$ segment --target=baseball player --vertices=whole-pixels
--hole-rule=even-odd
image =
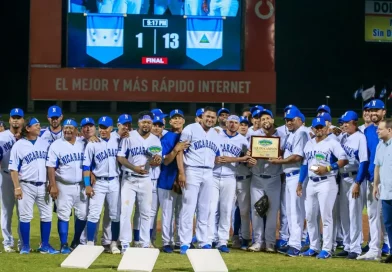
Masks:
[[[196,210],[196,234],[199,248],[210,249],[211,245],[208,239],[208,219],[210,207],[212,184],[213,186],[213,168],[216,157],[220,155],[218,134],[213,127],[216,122],[217,115],[215,109],[211,107],[205,107],[201,122],[188,125],[183,129],[180,139],[181,142],[190,142],[190,147],[184,152],[180,151],[177,155],[177,162],[179,171],[178,178],[179,185],[182,187],[183,195],[182,208],[180,214],[180,224],[179,235],[181,243],[180,253],[184,255],[189,248],[192,240],[193,218]]]
[[[331,114],[331,111],[329,106],[327,105],[320,105],[317,110],[317,116],[318,116],[322,113],[324,112],[325,113]]]
[[[113,11],[114,3],[118,1],[119,0],[96,0],[96,2],[98,13],[113,13]]]
[[[368,106],[372,123],[366,128],[364,133],[366,137],[369,160],[367,188],[367,210],[369,222],[369,230],[371,234],[369,245],[369,251],[365,254],[358,257],[357,260],[380,260],[381,256],[380,244],[381,230],[381,206],[380,201],[373,197],[373,190],[374,168],[375,166],[374,161],[376,150],[379,140],[377,133],[377,126],[385,117],[386,112],[384,103],[380,99],[376,99],[369,102]]]
[[[4,122],[0,120],[0,133],[5,131],[6,128]]]
[[[41,244],[38,251],[45,254],[56,254],[60,252],[56,250],[49,244],[49,239],[51,230],[52,212],[52,201],[47,192],[46,187],[47,179],[46,166],[45,166],[49,143],[38,136],[40,133],[40,122],[35,118],[28,118],[23,126],[21,134],[23,138],[14,144],[11,150],[9,162],[9,169],[11,172],[11,177],[15,188],[14,195],[18,201],[19,221],[19,227],[22,243],[20,254],[29,254],[31,250],[30,243],[30,223],[33,217],[33,209],[34,203],[36,203],[40,214]]]
[[[229,110],[225,108],[220,108],[222,109],[219,109],[217,114],[218,116],[218,125],[220,126],[216,126],[215,129],[219,130],[219,132],[223,132],[221,131],[226,130],[226,126],[227,118],[229,117],[230,113],[230,111]]]
[[[236,168],[239,162],[246,162],[250,157],[246,155],[247,147],[248,143],[245,137],[238,133],[240,118],[235,115],[230,115],[227,119],[227,123],[223,132],[219,134],[219,142],[222,152],[213,170],[213,183],[211,193],[211,197],[208,228],[208,234],[210,242],[216,242],[220,252],[229,253],[230,251],[227,244],[229,238],[230,224],[233,207],[233,201],[236,189]]]
[[[131,131],[129,137],[122,140],[120,149],[118,153],[118,162],[122,165],[123,177],[121,192],[120,236],[120,240],[122,247],[122,252],[126,251],[132,241],[132,235],[130,223],[130,219],[133,212],[135,201],[137,201],[140,217],[140,247],[150,247],[150,223],[152,196],[152,182],[149,173],[150,164],[160,164],[162,160],[161,144],[159,139],[155,135],[151,134],[151,130],[153,119],[153,113],[145,111],[138,114],[138,130]]]
[[[237,14],[239,8],[239,4],[238,0],[211,0],[210,5],[210,10],[208,15],[211,16],[228,16],[235,17]]]
[[[369,109],[369,103],[368,103],[364,106],[363,110],[362,117],[365,123],[360,126],[359,125],[359,130],[364,133],[364,130],[372,123],[371,119],[371,115]]]
[[[166,122],[165,117],[167,117],[167,114],[164,114],[162,110],[160,109],[154,109],[150,111],[153,113],[154,117],[157,116],[159,116],[161,119],[163,123],[163,127],[162,136],[164,136],[167,132],[167,130],[165,128]]]
[[[261,128],[260,120],[261,112],[264,110],[262,109],[257,109],[252,112],[252,116],[251,123],[254,125],[250,127],[249,126],[247,137],[245,138],[249,139],[253,134],[255,132]]]
[[[315,132],[315,137],[307,142],[304,151],[305,155],[297,187],[297,193],[301,198],[303,191],[303,184],[308,174],[309,181],[306,187],[306,197],[305,201],[306,211],[306,216],[310,241],[310,248],[300,255],[307,257],[315,256],[319,259],[326,259],[332,257],[333,242],[333,207],[338,191],[338,186],[336,182],[337,171],[348,163],[346,154],[339,142],[327,136],[329,131],[326,125],[326,121],[321,117],[317,117],[311,122]],[[319,211],[321,214],[321,218],[323,222],[323,243],[321,249],[321,242],[319,230]]]
[[[71,211],[74,207],[75,223],[75,231],[72,245],[79,245],[81,235],[85,227],[86,223],[88,205],[87,204],[87,197],[85,193],[85,187],[81,180],[83,180],[82,165],[84,154],[85,142],[77,139],[77,122],[71,119],[66,119],[63,123],[63,129],[64,137],[53,142],[49,149],[46,165],[48,168],[48,176],[49,180],[50,194],[56,203],[58,220],[58,230],[61,244],[60,253],[67,254],[71,252],[67,242],[68,238],[68,228]]]
[[[54,141],[63,137],[63,133],[62,129],[61,124],[63,117],[61,108],[57,106],[52,106],[48,108],[47,118],[50,125],[49,127],[41,131],[41,133],[40,137],[46,141],[50,144],[54,142]]]
[[[1,173],[2,182],[1,183],[1,226],[3,239],[4,251],[8,253],[16,252],[13,248],[14,244],[14,240],[11,227],[13,212],[15,204],[14,187],[8,168],[11,148],[19,137],[24,121],[24,113],[22,109],[18,108],[15,108],[11,110],[9,119],[10,129],[0,133],[0,151]]]
[[[141,14],[140,11],[141,13],[142,0],[115,0],[115,2],[113,4],[113,13],[130,14]]]
[[[204,108],[201,108],[196,111],[195,123],[200,123],[201,119],[202,119],[202,115],[204,112]]]
[[[352,111],[347,111],[341,118],[345,128],[345,133],[341,141],[341,144],[350,162],[341,169],[341,177],[339,197],[340,199],[340,216],[343,228],[344,240],[343,239],[344,250],[335,256],[344,257],[350,259],[356,259],[361,253],[362,212],[363,206],[361,194],[364,194],[366,187],[366,183],[362,183],[365,178],[368,162],[367,145],[366,138],[362,132],[358,130],[357,122],[358,118],[357,114]]]
[[[179,142],[185,121],[183,111],[177,109],[170,111],[170,119],[171,131],[161,138],[163,159],[163,163],[161,166],[161,173],[157,182],[159,202],[162,210],[162,216],[161,220],[162,224],[162,237],[163,251],[166,253],[173,253],[173,241],[175,241],[175,245],[180,246],[178,238],[175,240],[174,228],[178,233],[179,223],[179,216],[182,204],[182,195],[177,182],[178,169],[176,157],[179,152],[188,148],[189,146],[188,142]],[[172,221],[175,221],[176,227],[175,229]]]
[[[283,158],[269,160],[271,164],[283,164],[283,168],[286,178],[286,211],[288,220],[290,235],[287,245],[277,250],[281,253],[287,254],[290,256],[298,256],[302,247],[301,243],[305,217],[304,202],[305,196],[299,197],[297,196],[296,192],[300,167],[304,156],[303,149],[309,138],[309,136],[300,118],[300,111],[294,107],[286,111],[285,121],[287,127],[290,132],[285,141]]]
[[[172,15],[184,15],[184,6],[183,8],[184,3],[183,1],[177,0],[154,0],[154,14],[157,15],[163,15],[166,11],[168,7]]]
[[[279,164],[272,164],[269,160],[257,159],[257,163],[251,169],[252,175],[250,187],[251,197],[251,205],[253,208],[255,204],[265,193],[268,197],[270,206],[265,220],[259,216],[255,210],[252,211],[253,244],[247,249],[250,251],[259,251],[264,249],[268,252],[275,252],[277,217],[278,211],[280,207],[281,180],[282,166]],[[261,114],[261,129],[255,132],[252,136],[261,136],[276,137],[280,138],[280,149],[283,150],[283,147],[285,135],[281,134],[275,129],[273,115],[271,111],[264,109]],[[265,242],[263,241],[265,236]]]

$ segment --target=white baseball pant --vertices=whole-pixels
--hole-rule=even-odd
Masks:
[[[119,0],[102,0],[98,1],[98,0],[96,1],[98,13],[113,13],[113,10],[114,2]]]
[[[7,170],[0,170],[2,179],[1,186],[1,225],[3,241],[3,245],[13,247],[14,245],[14,239],[12,234],[12,230],[11,226],[14,207],[15,207],[16,201],[14,194],[14,185],[10,175]]]
[[[259,216],[255,209],[253,208],[252,213],[252,218],[253,236],[254,242],[261,244],[265,237],[265,241],[268,247],[274,247],[276,240],[276,236],[277,218],[278,212],[280,205],[281,181],[280,175],[269,177],[271,178],[261,177],[259,175],[253,174],[251,181],[250,192],[251,190],[251,204],[254,208],[254,205],[265,193],[268,197],[270,206],[266,216],[266,221],[265,226],[263,218]]]
[[[186,181],[186,185],[183,189],[182,208],[180,214],[180,224],[179,235],[182,247],[184,245],[190,246],[192,240],[193,228],[193,218],[196,211],[196,235],[199,248],[209,244],[208,235],[208,220],[210,207],[211,195],[213,180],[213,173],[211,168],[186,167],[185,171]]]
[[[23,195],[22,199],[18,201],[19,218],[20,222],[28,223],[33,219],[34,211],[34,203],[36,203],[39,211],[40,217],[41,222],[52,222],[52,199],[47,192],[45,184],[38,186],[24,182],[20,182],[20,186],[22,189]]]
[[[381,238],[381,201],[374,199],[373,194],[373,182],[367,181],[367,209],[369,224],[369,230],[371,234],[369,245],[369,251],[380,256],[381,254],[380,244]]]
[[[241,223],[241,235],[242,239],[249,240],[251,239],[250,230],[250,221],[251,199],[250,188],[251,178],[249,177],[243,176],[239,176],[237,177],[236,188],[236,194],[238,206],[240,211]]]
[[[340,216],[342,224],[343,230],[343,237],[344,250],[348,252],[353,252],[358,254],[362,253],[361,247],[362,219],[362,209],[363,205],[362,201],[363,199],[361,195],[365,193],[364,189],[363,191],[364,186],[360,185],[360,195],[356,200],[352,196],[352,190],[355,184],[356,175],[352,175],[341,179],[340,186],[340,193],[338,197],[340,200]]]
[[[211,190],[211,194],[210,209],[208,220],[208,238],[210,243],[217,242],[217,246],[227,245],[229,239],[229,235],[231,224],[231,218],[233,207],[233,200],[235,195],[236,187],[236,180],[234,176],[224,176],[218,177],[214,176]]]
[[[140,14],[142,2],[142,0],[116,0],[113,7],[113,13],[132,14]]]
[[[167,190],[158,188],[158,197],[162,212],[161,222],[162,228],[162,242],[163,246],[174,244],[180,247],[180,241],[178,240],[179,218],[181,208],[182,204],[182,195],[178,194],[171,190]],[[174,222],[176,227],[174,229]]]
[[[136,200],[139,209],[140,217],[140,241],[142,247],[149,247],[150,243],[150,219],[152,200],[152,183],[149,176],[143,177],[133,176],[127,173],[123,178],[121,190],[121,203],[120,226],[120,234],[119,239],[122,246],[128,246],[132,241],[132,231],[133,229],[130,222]]]
[[[336,183],[336,179],[333,175],[324,180],[318,181],[316,182],[310,179],[307,185],[305,203],[306,215],[310,244],[310,248],[316,251],[320,251],[321,246],[319,225],[318,218],[319,210],[323,224],[323,243],[322,250],[324,250],[331,253],[333,246],[333,208],[338,192],[338,186]]]
[[[297,249],[297,250],[301,250],[301,242],[305,219],[305,206],[304,201],[306,197],[306,180],[303,184],[303,193],[301,197],[298,197],[296,191],[298,183],[299,178],[299,174],[297,174],[292,176],[286,177],[286,210],[289,228],[290,236],[288,241],[288,245]]]
[[[290,240],[289,239],[289,231],[287,215],[286,200],[286,191],[285,193],[286,187],[286,181],[284,181],[283,183],[282,181],[281,187],[280,200],[281,198],[280,207],[280,220],[279,235],[279,239],[286,241]]]
[[[111,244],[112,237],[111,232],[111,221],[109,215],[108,201],[107,203],[105,200],[104,205],[104,213],[103,218],[98,220],[97,226],[99,226],[101,221],[102,221],[102,228],[101,245],[106,246]],[[86,226],[81,235],[80,244],[85,245],[87,244],[87,228]],[[97,244],[97,238],[99,230],[99,227],[97,227],[94,239],[95,244]]]
[[[57,208],[57,215],[60,220],[68,222],[70,219],[70,215],[72,211],[72,208],[74,208],[74,213],[75,217],[83,221],[87,220],[88,203],[84,185],[78,183],[72,184],[68,184],[61,182],[57,181],[57,186],[59,193],[57,198],[55,201]]]

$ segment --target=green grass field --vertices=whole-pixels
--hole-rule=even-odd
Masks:
[[[244,252],[240,250],[233,250],[228,254],[222,254],[229,271],[314,271],[320,272],[323,271],[353,271],[357,272],[362,271],[391,271],[392,266],[377,262],[355,261],[334,258],[326,260],[319,260],[300,257],[294,258],[284,256],[280,254],[273,254]],[[19,272],[26,271],[48,272],[57,271],[65,271],[67,270],[59,267],[66,255],[45,255],[35,252],[28,255],[21,255],[18,253],[3,253],[0,254],[0,271],[9,272],[15,271]],[[155,265],[154,271],[193,271],[190,263],[187,257],[177,253],[169,254],[161,253]],[[121,255],[114,255],[103,253],[98,258],[90,267],[91,270],[96,272],[117,270],[117,267],[121,259]],[[35,208],[35,217],[32,222],[31,233],[31,244],[32,248],[37,248],[40,240],[39,218],[37,210]],[[51,243],[55,248],[59,248],[59,241],[57,231],[57,219],[54,213],[53,218],[54,223],[52,227]],[[14,215],[13,226],[14,235],[16,233],[17,221]],[[69,241],[71,240],[72,234],[72,227],[70,227]],[[69,271],[84,271],[86,270],[70,269]],[[160,241],[156,244],[160,246]]]

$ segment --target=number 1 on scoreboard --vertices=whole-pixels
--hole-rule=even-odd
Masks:
[[[165,40],[165,49],[178,49],[179,45],[179,35],[176,33],[167,33],[161,37]],[[138,39],[137,40],[138,48],[143,48],[143,33],[141,32],[134,36]],[[154,29],[154,54],[156,54],[156,29]]]

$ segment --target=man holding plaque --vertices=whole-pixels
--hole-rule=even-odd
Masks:
[[[268,252],[275,252],[276,231],[277,223],[277,216],[280,205],[281,179],[282,167],[280,164],[272,164],[268,159],[270,158],[275,159],[279,157],[283,146],[283,140],[286,136],[278,132],[274,126],[273,114],[270,110],[264,109],[261,113],[260,121],[261,129],[255,132],[251,137],[250,143],[251,149],[251,156],[257,159],[257,163],[251,169],[252,175],[250,187],[251,197],[251,206],[254,207],[256,202],[265,194],[269,197],[269,209],[267,213],[265,224],[263,218],[259,216],[255,210],[252,211],[252,223],[254,242],[248,251],[259,251],[264,249]]]
[[[307,224],[310,241],[310,248],[305,252],[301,253],[302,256],[309,257],[315,256],[319,259],[326,259],[332,257],[332,253],[334,241],[333,236],[333,209],[338,191],[338,186],[336,182],[336,176],[339,169],[345,166],[348,162],[346,154],[339,142],[328,136],[328,128],[325,120],[321,117],[317,117],[311,122],[316,136],[306,144],[304,151],[304,161],[300,171],[299,182],[297,186],[297,193],[300,198],[303,193],[303,189],[302,185],[305,180],[307,175],[309,176],[309,181],[306,188],[306,200],[305,200]],[[323,241],[321,249],[321,240],[319,228],[319,211],[323,224]]]

